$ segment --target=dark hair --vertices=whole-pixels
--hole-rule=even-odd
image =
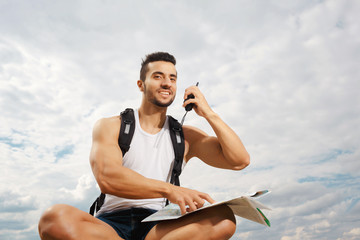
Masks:
[[[141,65],[140,74],[140,79],[143,81],[145,81],[147,70],[148,72],[148,65],[150,62],[161,61],[171,62],[172,64],[176,65],[176,60],[174,56],[166,52],[157,52],[146,55],[145,61],[143,58]]]

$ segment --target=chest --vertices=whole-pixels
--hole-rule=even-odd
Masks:
[[[166,177],[167,178],[175,157],[169,131],[168,129],[164,129],[160,132],[158,134],[152,135],[137,129],[134,134],[129,151],[125,155],[123,159],[123,165],[141,174],[146,177],[157,179],[166,181]]]

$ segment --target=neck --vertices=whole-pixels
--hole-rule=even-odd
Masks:
[[[165,107],[160,107],[156,106],[153,104],[146,104],[143,102],[140,107],[138,111],[139,113],[139,119],[141,128],[145,131],[151,134],[154,134],[160,131],[164,125],[166,120],[166,114],[167,108]]]

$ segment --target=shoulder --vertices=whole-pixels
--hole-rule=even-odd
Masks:
[[[204,139],[209,136],[203,131],[198,128],[192,126],[187,125],[183,126],[183,130],[185,142],[185,159],[187,162],[192,158],[197,156],[198,154],[198,150],[204,140]]]
[[[95,122],[93,129],[93,140],[103,141],[104,140],[113,140],[115,137],[117,141],[117,139],[119,134],[121,123],[121,117],[119,116],[112,116],[114,117],[104,118],[100,119]]]
[[[185,142],[185,144],[188,150],[187,153],[190,153],[188,154],[192,155],[195,148],[196,150],[200,144],[201,145],[207,137],[209,137],[210,136],[203,131],[196,127],[185,125],[187,126],[183,126],[183,130]]]
[[[191,126],[186,125],[182,127],[184,128],[183,129],[185,140],[189,141],[194,140],[195,140],[200,137],[204,137],[209,136],[206,133],[198,128]]]

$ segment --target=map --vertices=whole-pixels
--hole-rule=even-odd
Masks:
[[[220,205],[225,204],[232,209],[233,213],[238,216],[270,227],[270,222],[261,210],[261,209],[272,210],[254,199],[270,192],[267,190],[263,190],[257,192],[253,194],[242,196],[231,199],[218,202],[212,204],[206,203],[203,207],[196,210],[192,212],[181,215],[180,207],[176,204],[171,203],[162,209],[146,218],[141,222],[159,221],[177,219],[204,209],[214,207]]]

